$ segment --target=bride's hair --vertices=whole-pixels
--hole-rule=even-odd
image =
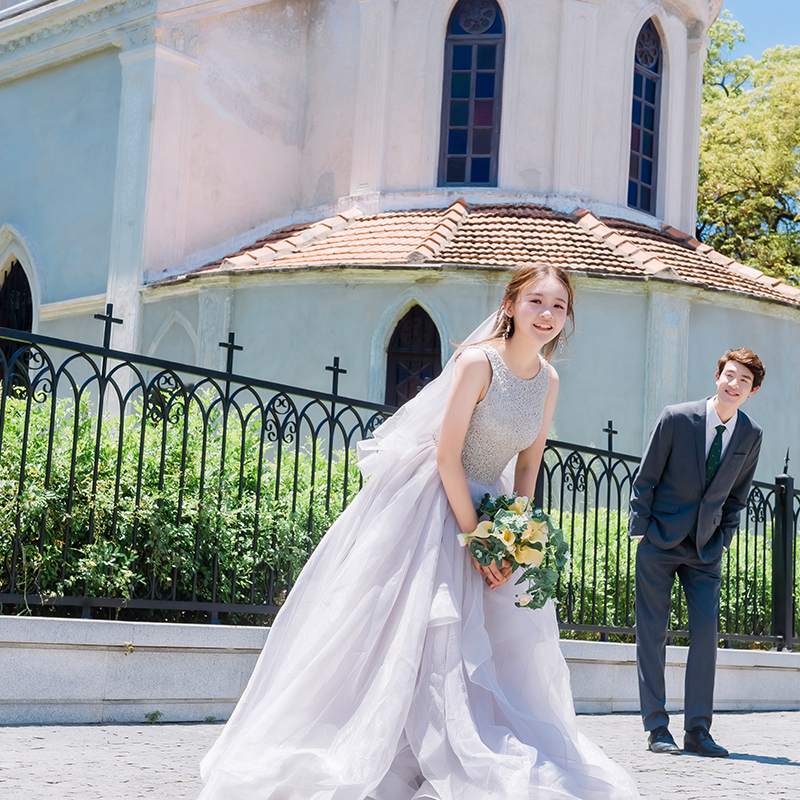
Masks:
[[[506,315],[505,310],[506,303],[513,305],[525,287],[547,277],[554,277],[562,283],[567,294],[567,317],[570,323],[570,329],[567,333],[566,327],[552,340],[542,347],[542,355],[549,361],[558,347],[569,339],[574,331],[574,292],[568,275],[562,268],[545,261],[541,261],[533,263],[524,264],[515,269],[511,279],[506,286],[501,305],[497,313],[496,323],[491,338],[501,337],[510,339],[514,333],[514,318]]]

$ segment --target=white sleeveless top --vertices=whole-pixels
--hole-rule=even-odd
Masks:
[[[540,355],[540,369],[536,376],[528,380],[519,378],[507,366],[495,348],[489,342],[474,346],[486,353],[492,368],[492,379],[485,396],[475,407],[462,449],[462,463],[467,479],[486,486],[493,486],[498,483],[503,471],[513,457],[533,443],[541,430],[545,403],[549,387],[550,370],[548,362]]]

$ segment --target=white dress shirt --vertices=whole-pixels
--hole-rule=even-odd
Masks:
[[[720,419],[714,407],[714,397],[710,397],[707,401],[707,406],[705,446],[706,460],[717,432],[716,427],[721,424],[725,426],[725,430],[722,435],[722,448],[721,459],[725,453],[735,428],[738,415],[738,410],[727,423],[723,423]]]

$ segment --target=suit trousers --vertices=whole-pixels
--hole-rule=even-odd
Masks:
[[[676,574],[681,584],[687,601],[690,641],[685,678],[685,704],[684,725],[685,731],[700,726],[708,730],[711,726],[718,637],[718,619],[720,590],[721,558],[712,563],[700,562],[695,543],[688,537],[672,549],[663,550],[650,543],[645,536],[638,544],[636,560],[636,640],[640,706],[645,730],[650,731],[659,726],[668,724],[669,717],[666,711],[665,674],[666,641],[670,615],[671,592]]]

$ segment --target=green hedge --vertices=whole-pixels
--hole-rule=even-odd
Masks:
[[[105,415],[99,432],[87,401],[77,406],[65,400],[28,405],[25,400],[7,399],[0,455],[0,552],[7,553],[6,566],[10,566],[14,535],[19,527],[17,591],[31,594],[118,597],[154,591],[160,598],[211,600],[214,571],[219,577],[216,602],[250,602],[251,583],[256,586],[256,602],[265,603],[271,579],[277,601],[339,512],[359,488],[359,474],[352,457],[345,463],[344,452],[335,452],[329,464],[321,450],[285,442],[279,458],[275,444],[260,439],[263,426],[244,409],[245,421],[231,413],[225,422],[219,404],[204,414],[199,403],[172,406],[169,420],[146,421],[140,412],[122,419]],[[9,574],[0,572],[1,591],[8,591]],[[45,480],[48,453],[51,459],[49,484]],[[23,448],[25,471],[19,490]],[[52,416],[53,443],[48,444]]]
[[[569,585],[562,587],[559,619],[570,624],[592,624],[623,628],[635,624],[634,602],[636,544],[627,538],[627,512],[610,511],[602,508],[571,514],[552,511],[571,546],[573,566]],[[769,523],[757,536],[743,531],[732,541],[729,553],[723,556],[720,607],[720,632],[756,635],[771,628],[772,602],[772,572],[771,527]],[[672,597],[670,624],[671,630],[688,630],[686,603],[676,579]],[[795,570],[795,630],[800,630],[800,551],[796,550]],[[591,639],[600,638],[596,633],[586,632],[567,636]],[[633,641],[632,635],[611,634],[610,638],[619,641]],[[678,637],[676,643],[686,643]]]

